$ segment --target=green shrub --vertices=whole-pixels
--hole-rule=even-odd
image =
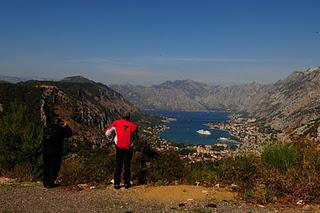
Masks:
[[[186,176],[186,181],[189,183],[193,184],[197,182],[199,182],[204,185],[213,185],[217,180],[217,176],[215,171],[214,168],[213,162],[209,161],[204,161],[206,162],[199,162],[192,164],[187,167]]]
[[[0,120],[0,167],[2,172],[14,172],[16,167],[24,167],[28,169],[33,177],[40,177],[42,169],[42,145],[43,131],[42,127],[39,122],[34,119],[27,111],[25,105],[15,102],[11,103],[10,111],[5,113]],[[20,171],[19,168],[15,170]],[[20,176],[17,173],[16,176]],[[14,177],[16,175],[13,173]]]
[[[181,149],[179,149],[178,153],[182,155],[187,155],[195,153],[197,151],[195,149],[185,148]]]
[[[184,165],[182,160],[180,159],[178,154],[174,151],[167,151],[163,153],[160,153],[151,163],[151,165],[148,176],[149,181],[153,182],[164,181],[170,182],[179,181],[183,180],[184,174]]]
[[[95,156],[89,156],[85,157],[81,156],[76,156],[64,160],[61,167],[60,174],[62,181],[62,185],[75,185],[81,183],[107,183],[111,180],[113,176],[114,162],[114,156],[104,155],[99,155]]]
[[[132,162],[132,179],[137,181],[137,184],[144,184],[146,183],[148,178],[147,176],[150,169],[150,165],[153,160],[158,156],[158,153],[151,147],[150,143],[144,140],[140,140],[134,147],[134,154]]]
[[[226,159],[221,160],[218,164],[216,169],[219,180],[224,182],[235,183],[240,186],[241,191],[246,191],[250,190],[255,186],[257,179],[259,179],[261,175],[261,163],[259,158],[251,154],[244,156],[230,157]]]
[[[245,192],[243,195],[246,200],[252,202],[261,204],[265,204],[270,202],[274,200],[276,198],[275,193],[272,189],[268,188],[269,187],[265,184],[261,183],[257,183],[251,190],[244,190]]]
[[[93,145],[87,142],[75,141],[66,141],[64,144],[64,151],[65,159],[63,160],[60,172],[60,176],[63,185],[75,185],[81,183],[104,183],[108,182],[112,179],[115,161],[115,157],[114,152],[109,154],[110,150],[105,147],[101,147]],[[113,151],[112,147],[109,148]]]
[[[280,143],[276,144],[269,144],[264,147],[261,156],[263,163],[268,166],[275,168],[280,171],[284,172],[293,167],[298,163],[298,153],[296,149],[293,145],[294,144],[284,143]]]

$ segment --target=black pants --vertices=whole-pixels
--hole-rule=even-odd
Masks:
[[[116,161],[115,166],[114,181],[114,185],[120,185],[121,179],[121,174],[123,165],[124,163],[124,181],[125,185],[130,185],[131,175],[131,163],[133,151],[132,149],[127,150],[118,148],[116,146]]]
[[[62,155],[52,155],[44,154],[43,157],[44,166],[43,175],[43,183],[46,187],[47,186],[53,185],[58,175],[60,168],[62,157]]]

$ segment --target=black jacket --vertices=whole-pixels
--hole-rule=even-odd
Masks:
[[[56,124],[52,124],[44,129],[43,148],[43,153],[46,155],[62,155],[63,153],[63,142],[64,138],[68,138],[72,136],[73,134],[71,129],[68,125],[64,126],[65,127]]]

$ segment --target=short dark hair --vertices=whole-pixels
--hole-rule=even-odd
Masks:
[[[122,118],[126,120],[130,120],[130,113],[131,112],[127,111],[123,113]]]
[[[58,117],[57,117],[55,118],[54,119],[54,124],[62,124],[63,122],[63,120]]]

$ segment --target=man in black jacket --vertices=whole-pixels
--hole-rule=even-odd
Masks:
[[[63,153],[63,144],[64,138],[68,138],[72,136],[72,131],[68,124],[57,117],[54,122],[46,127],[44,130],[43,147],[43,161],[44,165],[43,176],[43,183],[44,187],[49,188],[56,187],[55,181],[59,172]]]

